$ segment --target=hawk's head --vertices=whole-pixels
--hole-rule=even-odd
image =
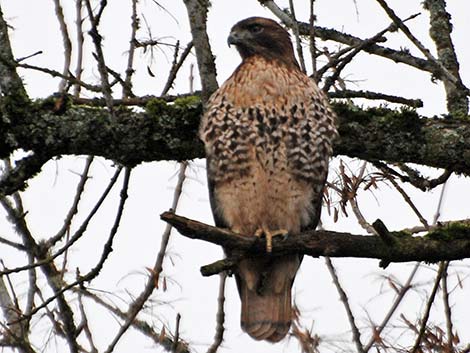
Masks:
[[[255,55],[259,55],[268,59],[276,59],[290,65],[298,66],[295,57],[290,37],[287,31],[276,22],[270,19],[259,17],[250,17],[239,22],[232,27],[228,40],[228,45],[232,44],[236,46],[242,58],[245,59]]]

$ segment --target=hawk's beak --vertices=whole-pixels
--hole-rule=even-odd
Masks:
[[[230,45],[236,45],[240,43],[240,37],[238,33],[233,31],[231,31],[227,39],[228,46],[230,47]]]

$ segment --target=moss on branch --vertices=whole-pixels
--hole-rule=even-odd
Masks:
[[[51,157],[65,155],[91,155],[100,156],[130,166],[144,162],[166,160],[186,160],[204,157],[203,147],[196,135],[202,110],[199,98],[195,97],[180,98],[170,104],[156,98],[148,101],[144,109],[139,108],[117,107],[113,120],[105,108],[75,105],[66,100],[64,104],[56,104],[58,97],[45,100],[36,101],[29,106],[26,115],[23,111],[21,119],[9,119],[8,123],[1,126],[3,135],[9,137],[0,143],[0,158],[8,157],[16,148],[31,151],[38,155]],[[383,160],[389,162],[410,162],[440,168],[446,168],[455,172],[470,174],[470,123],[459,119],[429,118],[419,117],[417,113],[411,110],[394,110],[383,108],[364,109],[351,105],[337,103],[333,105],[339,117],[340,138],[334,146],[335,154],[359,158],[372,161]]]

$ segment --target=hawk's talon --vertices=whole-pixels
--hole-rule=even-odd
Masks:
[[[254,236],[260,238],[264,233],[266,240],[266,251],[269,253],[273,252],[272,251],[272,241],[273,237],[278,236],[288,237],[288,231],[285,229],[280,229],[272,231],[266,228],[259,228],[255,231]]]

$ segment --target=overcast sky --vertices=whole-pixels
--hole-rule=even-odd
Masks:
[[[159,220],[159,214],[170,207],[178,166],[173,162],[155,162],[141,165],[134,170],[126,213],[110,259],[98,279],[91,283],[94,288],[108,292],[103,295],[118,303],[128,300],[130,295],[139,293],[145,282],[146,268],[153,266],[165,224]],[[203,353],[211,343],[214,334],[218,277],[204,278],[199,274],[199,267],[223,257],[222,250],[213,245],[184,238],[173,232],[163,275],[168,278],[168,292],[159,291],[155,298],[152,320],[174,327],[176,313],[182,313],[181,336],[189,341],[196,351]],[[408,67],[362,53],[344,72],[350,89],[365,89],[412,98],[421,98],[426,105],[418,112],[427,116],[445,114],[445,96],[442,85],[433,83],[429,74],[417,72]],[[52,1],[40,0],[0,0],[4,15],[13,29],[11,38],[15,56],[24,57],[41,50],[42,54],[29,59],[27,63],[62,70],[62,43]],[[346,316],[322,259],[306,258],[297,277],[294,290],[296,303],[301,308],[305,324],[327,340],[321,351],[337,351],[333,344],[342,345],[340,338],[349,342],[350,334]],[[77,155],[48,162],[41,174],[30,182],[30,189],[24,194],[28,220],[39,237],[47,238],[59,229],[70,204],[85,158]],[[379,323],[388,309],[394,294],[381,277],[390,274],[403,281],[408,275],[414,264],[391,265],[385,271],[378,268],[378,260],[334,260],[360,326],[369,326],[371,321]],[[208,23],[209,35],[216,59],[219,84],[228,77],[240,61],[236,50],[227,46],[226,39],[232,25],[241,19],[255,15],[274,18],[254,0],[213,0]],[[363,38],[371,37],[389,25],[389,20],[374,0],[316,0],[318,24],[344,31]],[[139,4],[141,23],[138,39],[159,38],[168,44],[180,40],[183,46],[191,40],[185,8],[181,0],[160,0],[166,11],[160,9],[152,0],[141,0]],[[130,1],[110,1],[101,23],[107,65],[122,74],[126,68],[128,43],[130,32]],[[233,278],[227,281],[226,326],[225,341],[219,353],[248,351],[254,353],[296,351],[296,342],[281,343],[274,346],[254,341],[240,331],[239,324],[240,305]],[[419,224],[417,218],[391,188],[383,185],[379,191],[361,193],[360,204],[368,222],[380,217],[392,230]],[[84,238],[79,241],[71,254],[70,261],[84,273],[94,265],[111,226],[119,194],[118,186]],[[150,53],[138,53],[134,86],[138,95],[159,94],[163,88],[172,58],[172,48],[155,49],[153,62]],[[178,214],[212,224],[208,200],[203,159],[191,162]],[[468,48],[469,6],[467,1],[448,0],[454,26],[453,38],[459,57],[463,82],[470,83],[470,52]],[[442,219],[461,219],[470,217],[466,200],[470,199],[468,180],[453,176],[447,188]],[[84,218],[113,173],[113,162],[99,160],[93,166],[93,178],[88,185],[76,224]],[[393,0],[390,4],[402,18],[422,11],[420,16],[407,24],[424,44],[433,49],[428,33],[428,15],[421,7],[421,1]],[[41,73],[20,70],[31,97],[45,97],[56,91],[59,81]],[[100,348],[106,348],[118,327],[118,321],[90,305],[97,342]],[[127,334],[117,348],[115,352],[155,352],[155,346],[140,335],[132,332]],[[409,295],[397,314],[406,313],[407,319],[414,319],[423,309],[427,286]],[[436,209],[440,188],[427,194],[411,192],[424,216],[431,222]],[[364,233],[352,216],[342,217],[337,224],[324,211],[323,222],[327,229]],[[171,93],[188,93],[189,64],[197,62],[193,54],[183,68]],[[397,49],[405,47],[419,57],[418,51],[399,33],[390,33],[386,45]],[[83,80],[93,83],[99,82],[96,64],[88,53]],[[72,38],[74,38],[74,1],[62,0]],[[459,305],[453,316],[461,328],[470,315],[470,306]],[[308,22],[308,1],[296,1],[298,18]],[[424,266],[420,271],[420,281],[431,280],[435,267]],[[1,256],[12,268],[18,261],[18,254],[2,252]],[[453,303],[470,294],[465,286],[453,294]],[[0,233],[14,236],[4,221],[0,220]],[[461,341],[470,340],[470,331],[459,331]],[[450,272],[460,271],[466,262],[457,262]],[[350,168],[358,168],[360,163],[352,160]],[[443,311],[439,302],[433,315]],[[147,65],[156,76],[148,75]],[[457,280],[454,275],[450,280],[453,286]],[[425,170],[436,176],[439,171]],[[289,1],[279,1],[282,7]],[[144,17],[151,30],[147,31]],[[92,44],[87,37],[87,48]]]

